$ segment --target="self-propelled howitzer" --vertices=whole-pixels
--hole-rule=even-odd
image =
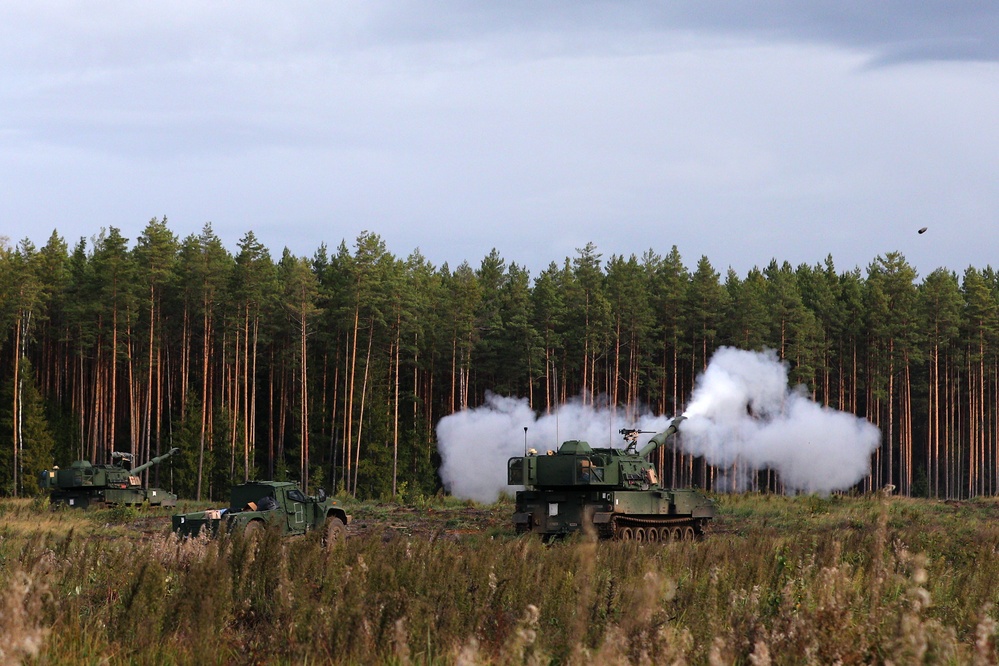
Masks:
[[[532,452],[508,460],[508,484],[526,488],[516,493],[515,525],[518,532],[532,532],[547,536],[565,535],[579,531],[602,538],[656,542],[693,538],[703,533],[704,526],[715,514],[714,503],[699,492],[689,489],[670,489],[661,485],[654,466],[645,458],[676,434],[684,416],[673,420],[669,427],[638,450],[636,441],[641,431],[626,429],[621,431],[627,443],[627,448],[591,448],[587,442],[573,440],[564,442],[557,452],[541,455]]]
[[[132,454],[112,452],[112,460],[121,461],[117,464],[95,465],[86,460],[76,460],[67,468],[42,471],[39,478],[41,488],[50,491],[50,499],[53,504],[66,504],[73,507],[86,508],[90,506],[141,505],[147,503],[151,506],[176,506],[177,495],[162,489],[143,487],[140,476],[143,471],[162,462],[180,450],[173,448],[166,453],[153,458],[144,464],[133,467],[125,467],[124,463],[132,463]]]

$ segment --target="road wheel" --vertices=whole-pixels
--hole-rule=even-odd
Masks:
[[[671,537],[673,541],[680,541],[682,538],[682,532],[680,527],[673,528],[671,533]]]
[[[659,532],[658,528],[654,527],[650,527],[647,532],[647,540],[651,543],[655,543],[659,542]]]
[[[623,541],[629,541],[633,540],[634,536],[634,530],[630,527],[623,527],[620,531],[619,538]]]
[[[329,517],[326,522],[324,540],[324,544],[328,547],[332,547],[344,541],[346,537],[346,529],[344,524],[338,517]]]
[[[642,527],[635,528],[635,540],[639,542],[643,542],[647,541],[647,534],[646,529]]]
[[[685,526],[683,533],[683,539],[692,541],[695,537],[695,532],[693,526]]]

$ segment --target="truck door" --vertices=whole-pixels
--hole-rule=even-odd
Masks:
[[[307,500],[303,493],[299,489],[294,489],[286,492],[286,508],[289,532],[298,533],[306,531],[307,527],[305,512],[305,508]]]

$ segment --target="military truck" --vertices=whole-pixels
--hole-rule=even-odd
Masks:
[[[637,443],[640,430],[623,429],[627,448],[592,448],[587,442],[574,440],[564,442],[557,452],[541,455],[532,452],[508,460],[508,484],[526,487],[516,493],[514,524],[518,532],[532,532],[551,538],[581,531],[601,538],[657,542],[694,538],[702,533],[706,524],[715,514],[715,506],[711,500],[695,490],[666,488],[659,482],[654,466],[645,458],[678,432],[683,416],[673,420],[667,430],[652,437],[648,443],[639,449]]]
[[[132,467],[133,457],[130,453],[115,451],[111,453],[112,464],[95,465],[86,460],[76,460],[66,469],[55,468],[40,472],[39,481],[41,489],[50,491],[50,501],[55,505],[62,504],[79,508],[125,505],[130,506],[144,505],[169,507],[176,506],[177,495],[159,488],[149,488],[142,485],[140,474],[147,469],[162,462],[180,450],[174,447],[168,453],[153,458],[144,464]]]
[[[351,517],[321,490],[317,496],[306,496],[295,482],[255,481],[232,487],[229,507],[183,514],[172,515],[172,530],[183,537],[196,536],[204,531],[213,536],[217,534],[222,526],[230,533],[242,530],[249,534],[261,531],[269,526],[274,526],[287,536],[299,535],[316,530],[322,530],[324,543],[330,544],[343,540]]]

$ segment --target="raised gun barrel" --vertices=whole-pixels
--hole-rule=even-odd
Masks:
[[[165,460],[175,453],[179,452],[179,448],[175,447],[164,454],[153,458],[143,464],[129,470],[129,475],[137,475],[143,471]]]
[[[678,432],[679,424],[686,418],[682,415],[675,418],[664,432],[658,434],[651,438],[649,442],[639,450],[638,455],[644,457],[650,454],[665,443],[668,438]]]

